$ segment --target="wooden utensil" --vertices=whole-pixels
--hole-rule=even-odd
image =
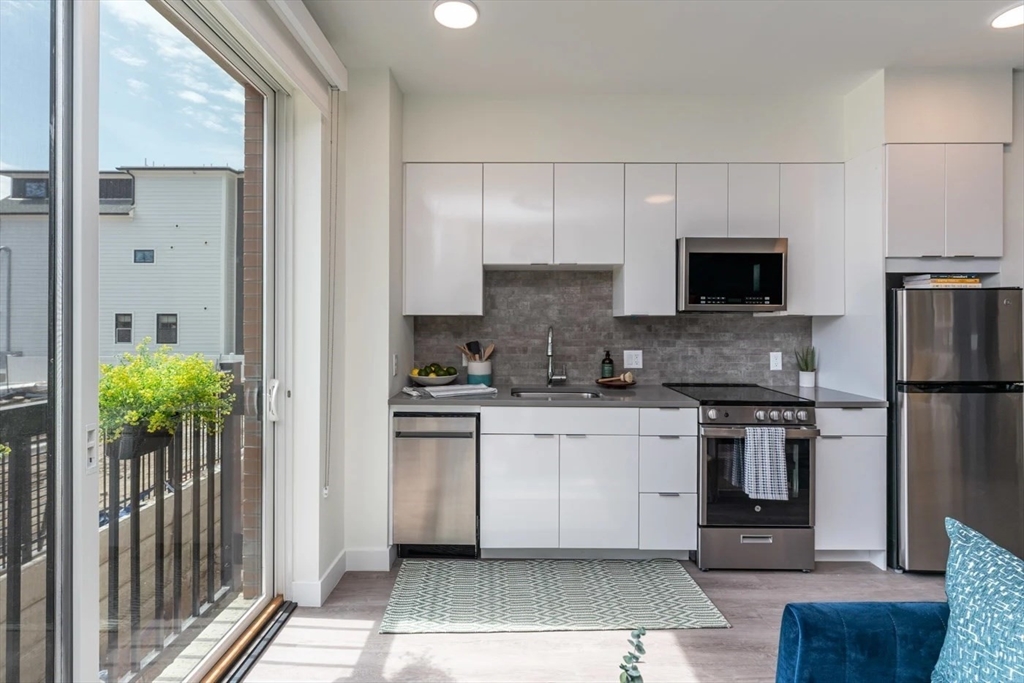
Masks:
[[[456,345],[456,348],[462,353],[463,353],[468,360],[473,360],[472,355],[467,348],[463,345]]]
[[[483,360],[485,361],[489,359],[495,348],[495,344],[491,343],[486,348],[483,354]]]
[[[626,372],[616,377],[608,378],[604,378],[597,380],[597,383],[605,385],[614,386],[630,385],[635,384],[635,376],[630,372]]]

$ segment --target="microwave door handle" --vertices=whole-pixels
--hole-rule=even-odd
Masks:
[[[743,438],[746,434],[745,428],[708,428],[706,427],[701,429],[701,435],[706,438]],[[811,439],[817,438],[820,434],[820,430],[809,428],[785,429],[786,440]]]

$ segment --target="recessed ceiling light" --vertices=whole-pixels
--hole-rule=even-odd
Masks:
[[[433,13],[436,20],[443,26],[454,29],[462,29],[467,28],[475,24],[479,16],[479,12],[475,4],[470,0],[437,0],[433,7]]]
[[[991,24],[993,28],[1001,29],[1017,27],[1024,25],[1024,3],[1004,12],[994,19]]]
[[[646,197],[644,201],[650,204],[663,204],[671,202],[675,199],[674,195],[670,194],[655,194]]]

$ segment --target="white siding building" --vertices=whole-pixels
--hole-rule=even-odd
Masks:
[[[148,337],[186,355],[198,352],[214,358],[235,352],[237,317],[235,309],[240,221],[240,172],[227,168],[174,168],[146,167],[121,169],[101,176],[100,261],[100,359],[110,361]],[[4,171],[12,180],[12,197],[0,199],[0,247],[9,247],[9,253],[0,252],[0,355],[6,354],[6,331],[11,326],[10,352],[29,357],[46,356],[48,200],[30,196],[41,191],[31,184],[47,180],[44,173]],[[6,295],[8,268],[11,274],[10,307]],[[163,324],[158,334],[158,316]]]

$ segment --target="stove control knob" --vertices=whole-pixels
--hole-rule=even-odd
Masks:
[[[754,416],[757,421],[765,421],[767,418],[767,413],[763,410],[757,410]]]
[[[808,420],[808,414],[806,410],[799,410],[796,414],[796,418],[800,421],[804,421]]]
[[[706,415],[709,420],[716,420],[718,417],[718,410],[712,408],[707,411]]]
[[[793,410],[787,410],[783,412],[783,419],[788,422],[789,421],[793,421],[795,416]]]
[[[777,410],[772,410],[769,414],[771,421],[776,421],[776,422],[780,420],[781,416],[780,412]]]

